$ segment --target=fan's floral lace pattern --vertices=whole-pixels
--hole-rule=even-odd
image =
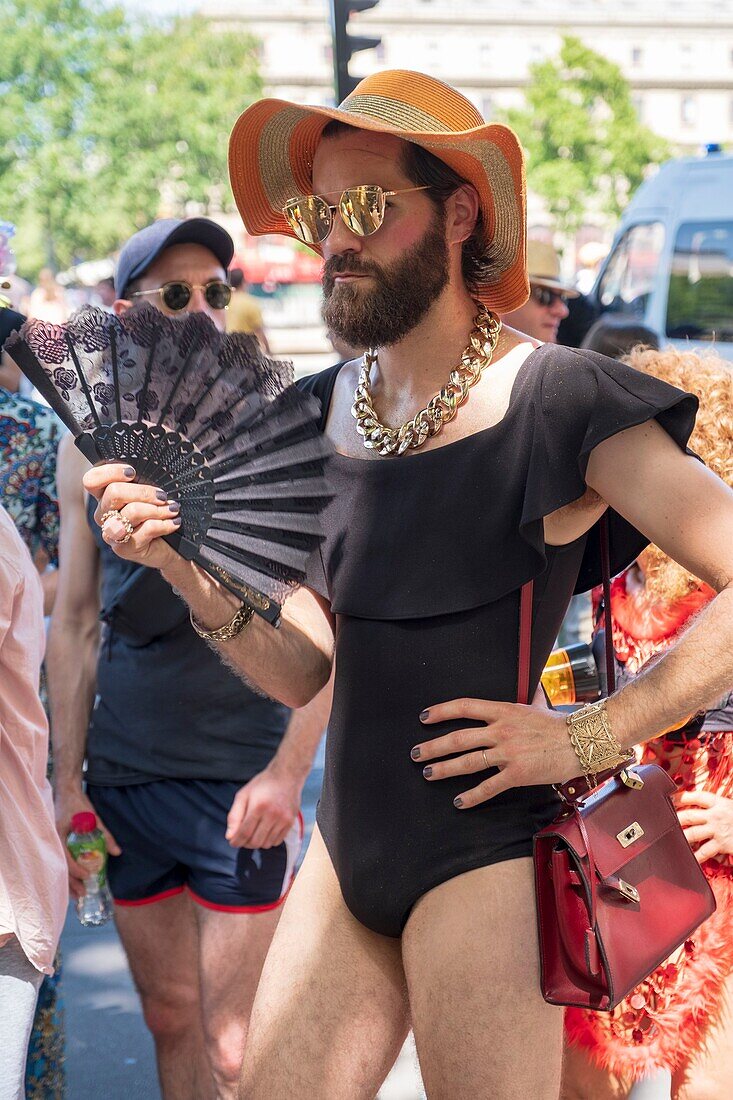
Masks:
[[[292,364],[268,360],[252,336],[221,334],[208,316],[197,313],[175,318],[164,315],[149,303],[141,303],[119,317],[97,309],[83,309],[63,327],[32,320],[20,333],[38,362],[29,366],[45,396],[74,431],[87,433],[100,460],[132,462],[141,482],[158,485],[181,504],[181,533],[197,548],[197,560],[222,572],[235,591],[259,592],[266,610],[304,580],[307,559],[320,540],[311,518],[324,504],[321,482],[328,444],[318,431],[318,404],[295,388]],[[261,486],[273,478],[293,484],[292,505],[279,510],[281,531],[267,524],[267,508],[248,507],[247,486]],[[319,480],[319,493],[310,492],[309,479]],[[252,522],[253,510],[262,513],[263,523]],[[216,501],[217,483],[227,492]]]

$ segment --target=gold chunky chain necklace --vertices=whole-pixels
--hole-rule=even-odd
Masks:
[[[409,421],[398,428],[390,428],[380,422],[373,404],[370,380],[371,367],[379,362],[376,350],[370,348],[365,354],[351,410],[356,422],[356,430],[363,438],[364,446],[384,456],[401,455],[407,450],[421,447],[428,438],[439,433],[445,424],[452,420],[469,395],[469,390],[480,378],[483,371],[491,362],[498,340],[502,325],[500,320],[482,306],[475,319],[468,346],[462,354],[459,366],[451,372],[448,383]]]

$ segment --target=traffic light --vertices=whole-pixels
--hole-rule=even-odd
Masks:
[[[333,47],[334,79],[337,102],[342,102],[355,88],[360,79],[349,75],[349,62],[352,55],[360,51],[376,48],[381,42],[380,38],[349,35],[347,28],[350,16],[355,12],[362,12],[375,7],[379,0],[330,0]]]

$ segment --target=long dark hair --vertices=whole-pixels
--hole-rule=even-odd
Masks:
[[[408,179],[416,186],[427,186],[430,199],[437,208],[443,209],[447,199],[461,187],[471,185],[442,160],[413,142],[402,140],[402,166]],[[462,245],[462,275],[470,292],[475,293],[479,286],[488,282],[491,274],[492,267],[483,214],[480,208],[475,226],[470,236]],[[322,138],[330,138],[355,129],[339,120],[331,120],[322,131]]]

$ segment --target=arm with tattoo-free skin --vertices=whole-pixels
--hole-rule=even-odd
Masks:
[[[285,840],[299,812],[302,790],[312,766],[315,754],[326,727],[330,712],[333,692],[332,681],[304,707],[293,711],[282,741],[270,764],[237,792],[228,816],[226,838],[233,847],[245,847],[253,849],[275,847]]]
[[[668,652],[607,700],[607,713],[613,734],[622,746],[630,747],[650,739],[685,715],[710,705],[728,691],[733,680],[733,491],[695,459],[684,454],[655,421],[625,430],[599,444],[591,454],[586,477],[587,484],[601,499],[600,505],[590,502],[581,531],[577,529],[579,510],[575,509],[565,520],[557,513],[545,522],[546,539],[559,545],[574,540],[596,521],[606,502],[666,553],[719,593]],[[542,707],[469,699],[442,702],[427,699],[420,717],[425,726],[461,718],[484,722],[485,726],[458,731],[417,744],[411,752],[429,783],[454,775],[467,775],[466,791],[456,798],[457,809],[470,808],[504,790],[517,786],[566,781],[579,773],[578,760],[570,744],[564,717]],[[485,769],[487,765],[501,770],[473,788],[468,777]],[[463,754],[451,760],[441,759],[455,753]]]
[[[59,447],[58,494],[62,519],[60,535],[58,586],[47,646],[46,664],[54,764],[54,790],[57,829],[65,846],[73,814],[86,811],[95,812],[83,790],[82,775],[88,725],[94,698],[99,637],[99,551],[87,523],[81,477],[89,464],[73,445],[73,438],[66,436]],[[83,892],[84,873],[67,851],[70,890],[75,897]],[[110,853],[118,855],[120,850],[114,838],[100,821]]]
[[[211,631],[230,621],[241,602],[195,564],[184,560],[160,536],[174,533],[181,522],[164,500],[158,500],[156,488],[134,483],[134,469],[118,464],[109,464],[88,470],[84,477],[84,486],[98,501],[96,516],[97,522],[105,512],[125,508],[125,514],[136,530],[125,544],[114,541],[124,537],[126,530],[115,518],[105,524],[103,536],[119,556],[158,569],[188,604],[197,621]],[[333,647],[333,621],[328,603],[310,589],[302,587],[286,600],[277,630],[256,615],[238,637],[217,646],[219,654],[231,667],[259,690],[293,708],[304,707],[325,686],[330,676]]]

